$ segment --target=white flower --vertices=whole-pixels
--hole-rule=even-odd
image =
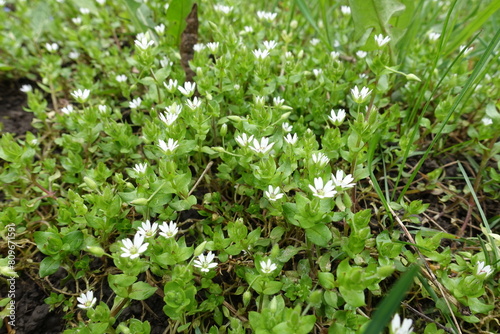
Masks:
[[[288,144],[293,145],[298,141],[298,137],[297,134],[293,134],[293,135],[289,133],[284,139]]]
[[[330,54],[330,56],[332,59],[333,60],[337,60],[339,58],[340,54],[340,53],[336,51],[332,51]]]
[[[163,57],[160,61],[160,65],[164,68],[168,66],[173,66],[173,62],[168,59],[167,57]],[[177,86],[177,85],[178,84],[174,85]]]
[[[169,138],[167,142],[164,141],[160,139],[159,142],[158,146],[166,153],[170,153],[174,151],[179,145],[177,140],[173,140],[172,138]]]
[[[135,109],[140,107],[142,102],[142,100],[139,96],[138,98],[134,99],[130,102],[129,101],[129,106],[131,109]]]
[[[68,106],[62,108],[61,110],[63,113],[68,115],[69,114],[73,112],[74,110],[73,106],[70,104],[66,105]]]
[[[485,278],[492,274],[493,272],[493,270],[491,266],[489,265],[485,265],[485,262],[481,261],[479,262],[478,263],[476,269],[476,274],[479,275],[483,276]]]
[[[210,42],[211,43],[207,43],[206,47],[207,46],[210,50],[212,53],[215,53],[217,50],[219,46],[219,43],[217,42]]]
[[[186,100],[185,102],[188,107],[193,111],[201,106],[202,100],[197,98],[198,97],[194,97],[193,100]]]
[[[176,113],[168,112],[159,115],[160,120],[166,124],[167,126],[171,126],[176,120],[178,118],[178,114]]]
[[[264,274],[269,274],[275,270],[277,269],[277,265],[273,263],[269,258],[267,261],[262,261],[260,262],[261,272]]]
[[[172,221],[171,220],[169,224],[166,223],[168,222],[163,222],[163,224],[159,226],[160,230],[161,230],[160,235],[168,239],[173,237],[178,233],[178,229],[176,224]]]
[[[200,268],[202,272],[208,272],[213,268],[217,267],[217,263],[212,262],[214,261],[215,255],[210,251],[209,251],[206,256],[202,254],[198,256],[198,257],[194,262],[194,266]]]
[[[433,42],[439,39],[441,35],[440,33],[430,32],[429,32],[428,36],[429,40]]]
[[[472,47],[468,47],[467,49],[465,45],[461,45],[459,49],[461,53],[463,50],[463,55],[464,57],[468,55],[474,48]]]
[[[275,201],[280,199],[285,195],[280,192],[280,188],[278,187],[274,188],[270,184],[267,191],[264,191],[264,195],[271,201]]]
[[[243,133],[235,137],[236,142],[240,145],[240,146],[245,147],[254,139],[254,136],[253,135],[249,136],[245,133]]]
[[[138,229],[137,233],[141,235],[146,238],[154,237],[156,234],[158,228],[158,224],[156,222],[152,224],[151,224],[149,220],[144,221],[142,224]]]
[[[82,22],[82,21],[81,17],[74,17],[76,18],[72,18],[72,22],[76,25],[80,25]]]
[[[361,58],[365,58],[367,56],[367,52],[360,50],[356,52],[357,57],[363,59]]]
[[[351,13],[351,8],[348,6],[341,6],[341,11],[343,15],[350,15]]]
[[[371,89],[370,91],[367,87],[363,87],[360,92],[358,86],[355,86],[351,91],[352,97],[355,102],[359,104],[364,102],[368,97],[371,93]]]
[[[352,175],[351,174],[345,175],[345,174],[342,170],[338,170],[334,176],[333,172],[331,175],[332,179],[334,185],[339,188],[346,189],[351,188],[355,186],[355,183],[353,183],[354,179]]]
[[[249,26],[245,26],[244,28],[244,32],[246,33],[250,33],[254,31],[253,28],[254,27]]]
[[[257,15],[260,20],[263,20],[271,22],[272,20],[273,22],[277,15],[277,13],[268,12],[262,11],[257,11]]]
[[[257,49],[252,51],[255,57],[260,60],[264,60],[269,54],[269,52],[270,51],[266,50]]]
[[[84,7],[80,8],[79,9],[80,13],[84,15],[86,15],[90,13],[90,10],[87,8],[82,8]]]
[[[169,80],[168,84],[164,82],[163,84],[168,91],[172,93],[176,90],[178,83],[178,81],[177,80],[169,79]]]
[[[105,4],[106,0],[96,0],[96,2],[98,2],[101,6]]]
[[[332,109],[331,111],[331,115],[328,117],[333,124],[337,126],[341,125],[344,120],[346,116],[345,110],[343,109],[339,109],[337,113]]]
[[[126,82],[128,78],[126,77],[128,76],[121,74],[123,75],[117,75],[115,79],[116,79],[116,81],[120,83],[125,82]]]
[[[321,166],[323,166],[329,163],[329,159],[323,153],[319,152],[315,153],[313,153],[311,157],[312,157],[312,159],[313,163],[318,164]]]
[[[46,42],[45,47],[47,50],[48,51],[52,53],[57,51],[59,49],[59,45],[56,43],[47,43]]]
[[[193,49],[195,52],[199,52],[206,48],[206,45],[201,43],[196,43],[195,45],[194,43]]]
[[[312,38],[310,42],[312,46],[317,46],[315,45],[319,44],[320,40],[317,38]]]
[[[256,139],[253,140],[253,145],[250,145],[250,149],[257,153],[262,153],[264,154],[271,150],[272,146],[273,148],[274,143],[269,143],[269,138],[265,137],[261,138],[260,142]]]
[[[77,101],[81,102],[85,102],[88,98],[90,94],[90,90],[86,89],[83,90],[79,89],[78,90],[71,92],[71,94]]]
[[[389,36],[384,36],[381,34],[377,34],[379,35],[375,35],[374,38],[378,46],[381,47],[385,46],[391,39]]]
[[[332,181],[330,179],[325,185],[322,178],[318,177],[314,179],[314,187],[313,185],[309,185],[309,187],[313,193],[313,196],[323,199],[323,198],[327,198],[334,197],[337,193],[334,186]]]
[[[148,49],[150,47],[156,43],[154,41],[149,39],[149,35],[148,33],[144,34],[145,33],[141,33],[136,36],[135,45],[140,49],[144,51]]]
[[[79,52],[75,51],[73,51],[69,53],[68,56],[69,58],[74,60],[78,58],[80,56]]]
[[[273,49],[277,46],[277,42],[273,40],[269,41],[265,41],[263,42],[265,49],[269,51]]]
[[[144,174],[146,171],[147,167],[147,163],[137,163],[139,164],[135,164],[135,166],[133,168],[134,171],[139,174]]]
[[[412,324],[412,320],[410,319],[404,319],[402,323],[399,314],[395,314],[394,318],[392,320],[390,325],[390,329],[392,334],[409,334],[413,331]]]
[[[263,96],[254,96],[254,102],[256,106],[260,106],[260,107],[264,106],[265,102],[265,97]]]
[[[165,110],[169,113],[175,114],[178,115],[181,113],[182,109],[182,105],[175,103],[165,108]]]
[[[233,7],[229,6],[222,5],[218,4],[214,5],[214,11],[220,12],[227,15],[228,14],[233,10]]]
[[[289,123],[285,122],[282,125],[282,129],[286,132],[290,132],[294,129],[293,128]]]
[[[323,72],[322,69],[313,69],[312,71],[315,76],[316,77],[317,77]]]
[[[105,105],[99,105],[98,108],[99,112],[102,113],[106,113],[107,111],[107,106]]]
[[[130,259],[138,258],[139,257],[141,253],[143,253],[147,250],[149,243],[144,243],[144,235],[139,234],[141,233],[136,233],[132,242],[132,240],[127,238],[122,240],[123,246],[121,249],[123,252],[120,257],[130,257]]]
[[[32,92],[33,89],[31,85],[27,84],[21,86],[20,91],[24,93]]]
[[[285,100],[279,97],[274,97],[273,100],[273,104],[277,107],[278,107],[282,106],[285,101]]]
[[[487,126],[491,125],[493,123],[492,119],[488,117],[483,117],[485,118],[481,118],[483,119],[481,120],[484,125]]]
[[[84,309],[88,309],[93,307],[97,300],[94,296],[92,290],[87,291],[89,292],[83,293],[79,296],[81,297],[77,297],[77,301],[79,302],[78,307]]]
[[[158,35],[163,35],[165,30],[165,26],[162,22],[162,24],[160,24],[154,27],[154,28]]]
[[[188,97],[192,96],[195,91],[196,87],[196,83],[187,81],[187,82],[184,83],[184,86],[179,86],[177,87],[178,89],[184,96]]]

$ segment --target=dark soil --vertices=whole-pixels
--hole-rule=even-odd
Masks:
[[[26,106],[26,94],[21,92],[20,93],[21,82],[4,81],[0,81],[0,122],[4,125],[0,127],[2,132],[8,132],[18,136],[23,136],[28,131],[34,132],[34,129],[31,124],[33,118],[32,114],[23,110],[23,107]]]

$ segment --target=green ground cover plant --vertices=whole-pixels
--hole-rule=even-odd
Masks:
[[[32,130],[18,137],[4,131],[0,137],[1,246],[0,271],[4,286],[26,274],[46,289],[45,303],[64,316],[64,333],[496,333],[500,330],[499,275],[500,105],[498,1],[362,0],[338,1],[250,1],[20,0],[1,2],[0,70],[3,79],[15,81],[26,97],[25,111],[33,114]],[[17,328],[8,319],[15,296],[1,294],[3,325],[9,333]],[[162,300],[158,308],[151,304],[153,297]]]

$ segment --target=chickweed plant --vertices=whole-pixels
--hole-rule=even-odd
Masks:
[[[2,282],[29,277],[46,290],[45,304],[63,315],[66,333],[498,333],[500,326],[499,250],[500,130],[500,82],[498,1],[440,1],[348,0],[336,2],[292,0],[277,1],[201,0],[197,2],[197,30],[188,18],[194,4],[193,0],[32,0],[0,1],[0,64],[3,80],[15,81],[26,99],[25,110],[34,115],[33,130],[19,137],[3,132],[0,139]],[[187,30],[195,40],[188,66],[196,75],[187,81],[182,48]],[[7,255],[13,240],[15,261]],[[2,294],[2,307],[13,301]],[[7,325],[9,312],[1,311]]]

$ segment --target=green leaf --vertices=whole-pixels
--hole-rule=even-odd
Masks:
[[[132,285],[132,290],[129,295],[129,298],[136,300],[144,300],[148,298],[154,294],[156,292],[157,288],[152,286],[145,282],[138,282]]]
[[[83,233],[80,231],[74,231],[69,233],[62,238],[63,244],[63,249],[67,251],[72,252],[79,250],[83,242]]]
[[[168,22],[168,29],[165,33],[170,36],[172,41],[171,45],[178,46],[180,42],[181,35],[186,25],[185,19],[189,14],[192,8],[193,4],[193,0],[174,0],[170,2],[169,7],[166,14],[166,18]]]
[[[144,32],[148,30],[148,26],[150,28],[155,27],[150,18],[151,12],[147,6],[147,5],[141,3],[134,0],[121,0],[127,10],[131,20],[137,32]]]
[[[352,307],[360,307],[365,305],[365,297],[364,290],[355,290],[344,288],[343,286],[339,286],[339,290],[342,296],[348,305]]]
[[[355,32],[355,39],[359,39],[369,29],[373,29],[376,33],[380,33],[393,37],[389,29],[389,21],[392,17],[401,13],[405,8],[403,4],[395,0],[349,0],[349,4],[351,8],[352,16],[354,22]]]
[[[335,286],[335,280],[334,275],[330,272],[319,272],[318,275],[319,282],[321,286],[325,289],[333,289]]]
[[[317,224],[312,227],[305,230],[306,232],[306,236],[310,241],[316,245],[323,247],[327,247],[328,243],[332,238],[332,234],[329,228],[325,225],[321,224]]]
[[[54,257],[45,257],[40,263],[40,269],[39,274],[41,278],[42,278],[55,273],[59,268],[61,264],[61,261],[53,258]]]

